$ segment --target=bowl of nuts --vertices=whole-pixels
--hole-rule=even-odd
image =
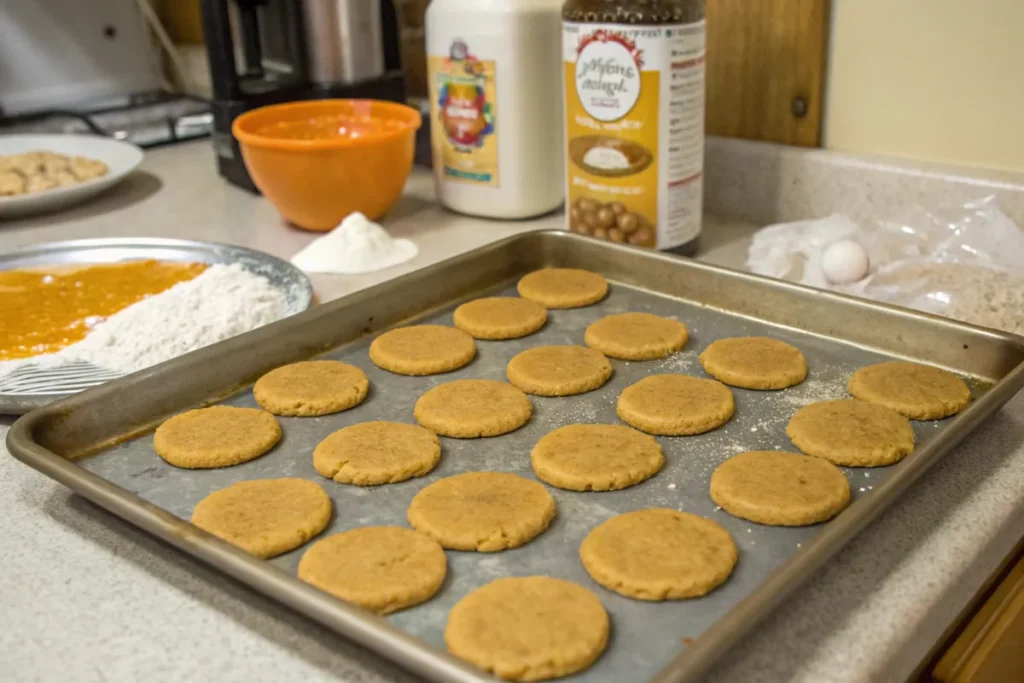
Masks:
[[[580,197],[571,203],[569,209],[569,223],[571,231],[615,242],[651,247],[655,246],[655,231],[651,223],[639,212],[633,211],[620,201],[601,202],[589,197]]]
[[[653,161],[653,154],[646,148],[636,142],[603,135],[590,135],[573,138],[569,143],[569,157],[576,166],[593,175],[603,177],[621,177],[638,174],[647,169]]]

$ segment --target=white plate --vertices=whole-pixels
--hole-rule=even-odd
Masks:
[[[0,197],[0,220],[20,217],[63,209],[91,198],[121,181],[141,163],[144,152],[135,145],[105,137],[85,135],[49,135],[20,134],[0,136],[0,157],[31,151],[48,151],[71,156],[81,156],[101,161],[110,168],[106,175],[71,186],[51,189],[42,192],[11,197]]]

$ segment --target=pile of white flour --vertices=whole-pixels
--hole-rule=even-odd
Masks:
[[[292,264],[308,273],[355,274],[374,272],[409,261],[418,254],[418,247],[410,240],[392,238],[382,227],[358,212],[349,215],[332,231],[316,239],[295,255],[291,260]]]
[[[83,361],[120,373],[130,373],[278,320],[285,315],[285,295],[264,278],[251,273],[238,264],[227,265],[215,264],[190,281],[180,283],[165,291],[142,300],[97,323],[83,340],[53,354],[14,361],[0,361],[0,377],[27,365],[54,367],[70,362]]]

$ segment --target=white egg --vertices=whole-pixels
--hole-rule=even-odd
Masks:
[[[856,242],[851,240],[842,240],[829,245],[823,250],[821,264],[822,272],[827,280],[836,285],[850,284],[859,281],[869,274],[869,261],[868,256],[864,248]]]

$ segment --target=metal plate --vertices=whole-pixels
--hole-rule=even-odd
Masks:
[[[444,653],[443,630],[449,608],[470,591],[502,575],[547,574],[578,582],[596,592],[610,612],[614,631],[606,654],[589,670],[571,679],[589,683],[652,680],[660,683],[693,681],[954,444],[1024,385],[1024,339],[915,313],[564,233],[536,233],[513,238],[363,291],[298,316],[37,411],[14,425],[7,442],[13,454],[110,510],[362,644],[436,682],[490,680]],[[750,334],[768,334],[797,344],[809,358],[810,376],[802,385],[778,393],[736,390],[737,416],[722,429],[697,437],[661,438],[667,461],[664,471],[640,485],[618,492],[580,493],[551,489],[559,514],[549,530],[522,548],[495,554],[449,552],[450,575],[439,594],[427,603],[381,619],[339,602],[293,578],[302,549],[268,562],[256,560],[187,524],[193,506],[210,491],[244,479],[293,475],[322,483],[331,495],[337,512],[329,533],[371,524],[403,524],[411,496],[433,481],[466,470],[502,470],[533,478],[528,453],[539,438],[553,428],[573,422],[617,422],[613,405],[622,388],[651,373],[674,372],[703,375],[696,355],[715,338]],[[729,456],[746,449],[794,449],[783,432],[790,414],[806,403],[845,395],[845,379],[857,367],[891,357],[914,358],[946,366],[970,378],[977,399],[960,416],[939,422],[914,423],[919,447],[900,464],[887,468],[845,470],[853,491],[854,503],[831,523],[807,528],[773,528],[747,523],[716,509],[707,492],[711,471]],[[317,477],[310,456],[315,443],[342,426],[376,418],[411,422],[414,402],[428,388],[461,377],[503,378],[505,365],[514,354],[536,344],[581,343],[585,326],[606,314],[640,309],[685,320],[692,336],[685,351],[655,362],[613,362],[615,376],[600,390],[567,398],[532,398],[536,411],[528,426],[511,434],[483,441],[444,439],[441,465],[425,478],[377,488],[342,486]],[[246,385],[267,369],[321,352],[364,368],[372,386],[367,402],[348,412],[319,418],[282,418],[285,438],[269,455],[233,468],[203,472],[176,470],[154,456],[151,435],[130,438],[177,411],[224,397],[232,405],[255,405]],[[367,359],[367,344],[377,331],[416,320],[449,323],[456,303],[487,293],[511,292],[518,276],[543,265],[568,265],[603,272],[613,283],[608,299],[584,310],[552,311],[545,329],[523,340],[478,343],[479,357],[458,372],[423,378],[397,376],[380,370]],[[617,513],[660,505],[711,517],[729,530],[741,551],[738,567],[726,584],[703,599],[653,604],[629,600],[598,586],[580,567],[577,547],[592,527]],[[98,449],[99,454],[73,463],[72,458]]]
[[[305,311],[312,302],[313,290],[309,278],[299,269],[287,262],[265,253],[237,246],[186,240],[151,238],[101,238],[38,244],[0,253],[0,271],[55,265],[113,263],[132,260],[151,259],[172,262],[201,262],[211,264],[239,264],[251,273],[262,276],[285,294],[285,317]],[[67,387],[79,390],[98,385],[121,375],[84,363],[50,369],[23,368],[0,377],[0,414],[22,414],[68,395]]]

